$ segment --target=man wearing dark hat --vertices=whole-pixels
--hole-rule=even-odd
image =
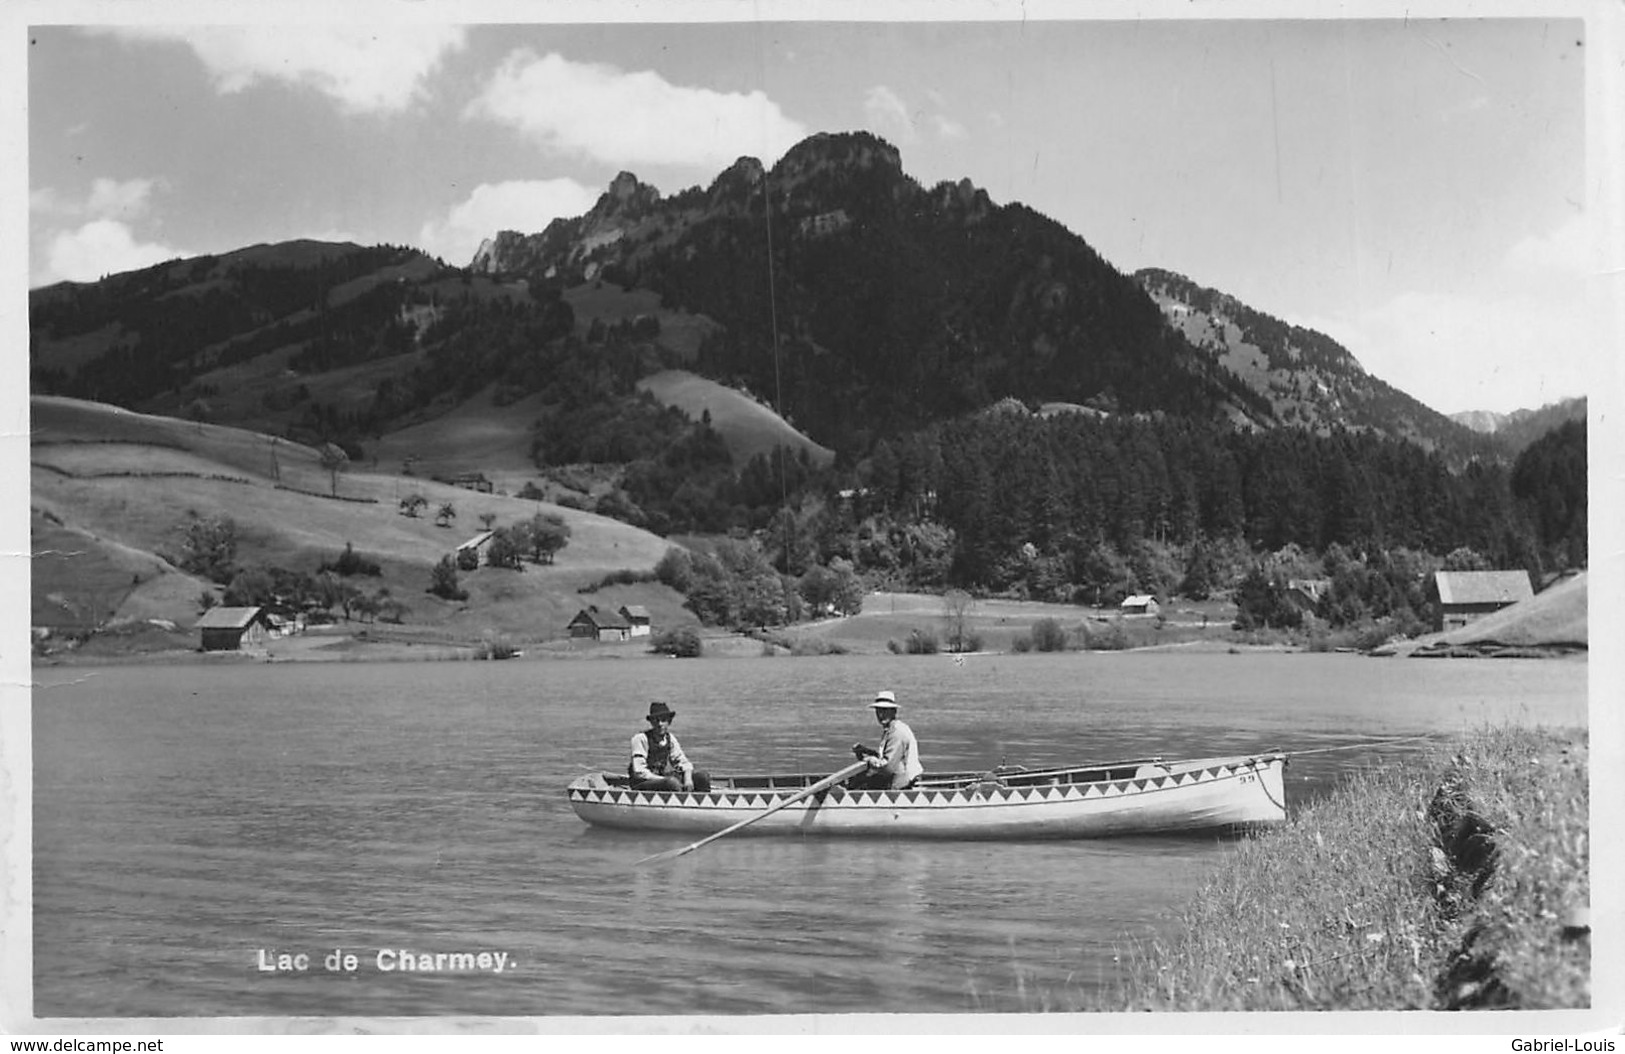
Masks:
[[[908,725],[897,718],[898,708],[894,692],[884,689],[877,694],[872,704],[875,716],[883,731],[878,751],[859,744],[853,747],[854,755],[868,764],[868,771],[852,779],[847,785],[851,789],[904,789],[914,784],[923,773],[915,737]]]
[[[664,701],[653,701],[646,717],[650,728],[634,735],[631,740],[631,755],[628,771],[631,787],[637,790],[697,791],[702,793],[710,791],[710,780],[707,772],[697,771],[683,752],[677,738],[669,729],[676,714]]]

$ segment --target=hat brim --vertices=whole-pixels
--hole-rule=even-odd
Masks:
[[[879,709],[889,709],[894,710],[899,708],[897,702],[876,701],[869,704],[870,708]]]

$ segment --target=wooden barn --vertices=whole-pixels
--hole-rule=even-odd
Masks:
[[[1159,603],[1153,595],[1130,595],[1123,600],[1119,607],[1120,613],[1126,615],[1156,615],[1159,610]]]
[[[631,637],[650,636],[652,627],[652,616],[644,605],[622,605],[617,612],[630,628]]]
[[[200,632],[202,651],[239,650],[244,647],[265,647],[270,634],[269,620],[263,607],[213,607],[203,614],[195,625]]]
[[[494,530],[482,530],[467,540],[459,544],[456,549],[457,553],[472,550],[475,554],[480,554],[488,547],[494,536]]]
[[[617,642],[629,640],[633,633],[631,624],[619,614],[603,611],[594,605],[580,610],[567,626],[571,638],[590,639],[606,642]]]
[[[1439,631],[1460,628],[1485,615],[1534,596],[1529,574],[1525,571],[1515,571],[1435,572],[1435,583],[1439,601]]]

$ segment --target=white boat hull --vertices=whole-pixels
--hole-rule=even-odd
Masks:
[[[1113,778],[1070,783],[1082,770],[1051,770],[1008,777],[1002,781],[955,781],[960,785],[926,786],[900,791],[848,791],[841,788],[791,804],[747,828],[745,832],[964,839],[1075,838],[1264,826],[1285,821],[1284,754],[1162,762],[1112,769]],[[581,820],[603,827],[703,834],[718,831],[756,815],[796,791],[792,787],[761,789],[731,787],[720,777],[710,793],[640,792],[614,786],[601,774],[579,777],[568,789],[569,801]]]

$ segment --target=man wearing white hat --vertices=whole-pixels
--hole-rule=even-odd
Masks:
[[[868,771],[849,782],[847,786],[852,789],[902,789],[910,786],[919,779],[923,771],[914,734],[908,725],[897,718],[898,707],[894,693],[888,689],[878,692],[872,704],[877,721],[883,729],[878,751],[859,744],[853,746],[854,755],[868,764]]]

